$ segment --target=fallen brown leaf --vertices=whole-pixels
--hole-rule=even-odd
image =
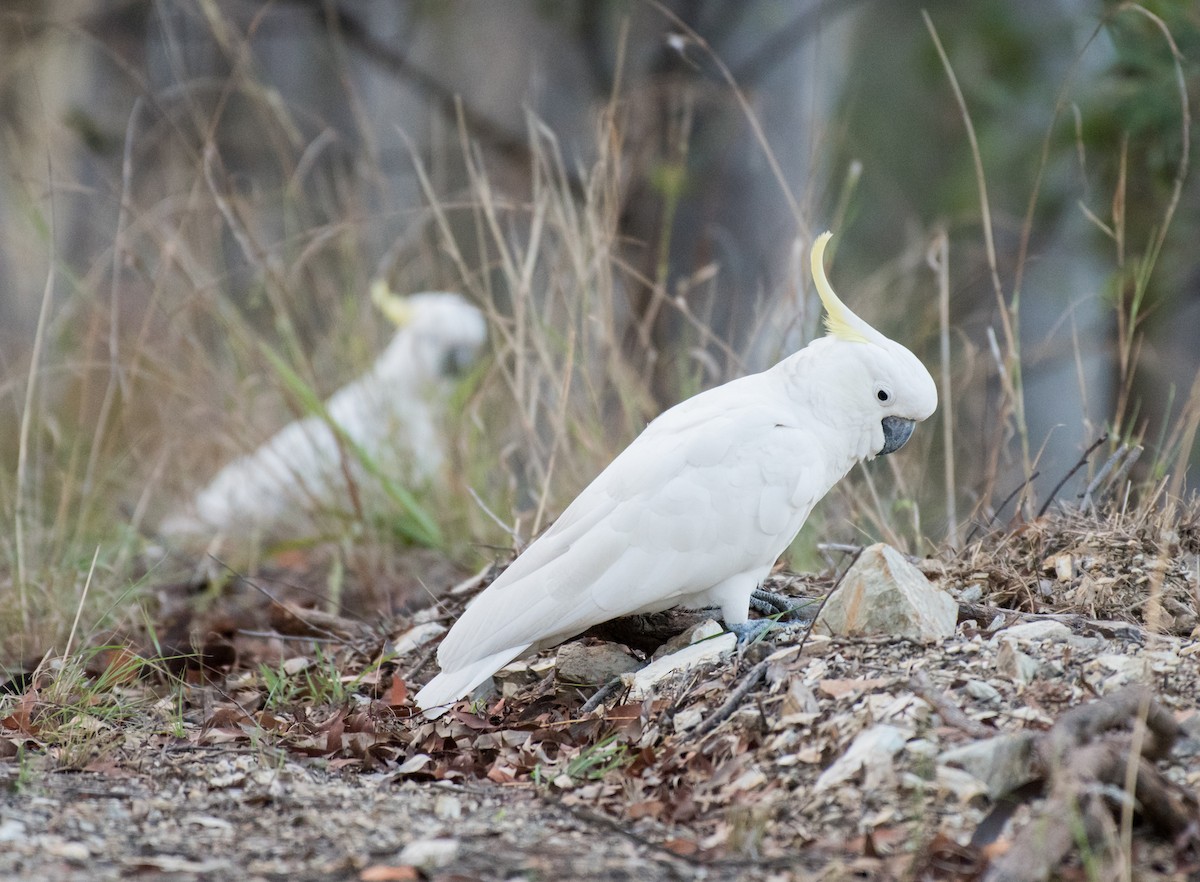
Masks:
[[[833,698],[839,698],[886,686],[890,682],[885,679],[875,678],[877,679],[831,679],[821,680],[818,684],[819,691]]]
[[[699,847],[695,841],[679,837],[666,840],[662,846],[675,854],[683,856],[691,856],[697,854]]]
[[[405,681],[398,673],[393,673],[391,677],[391,682],[385,694],[384,699],[388,706],[394,708],[402,705],[406,702],[408,694],[408,689]]]
[[[360,882],[409,882],[409,880],[419,880],[421,877],[418,869],[408,865],[391,866],[387,865],[373,865],[362,870],[359,875]]]

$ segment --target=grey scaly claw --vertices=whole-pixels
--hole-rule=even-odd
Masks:
[[[768,631],[778,628],[778,623],[770,619],[759,619],[740,623],[726,624],[726,629],[736,635],[738,647],[745,647],[765,636]]]
[[[819,598],[797,597],[789,596],[759,588],[755,590],[750,599],[750,608],[765,616],[778,617],[778,621],[787,623],[808,622],[814,618],[819,605]]]

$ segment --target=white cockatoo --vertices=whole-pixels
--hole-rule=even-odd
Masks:
[[[401,297],[389,293],[385,283],[377,282],[371,293],[376,304],[398,327],[396,334],[369,371],[336,392],[324,404],[325,413],[293,421],[252,452],[224,466],[186,506],[162,521],[159,532],[170,540],[207,539],[217,535],[240,537],[276,536],[311,529],[313,514],[353,511],[348,480],[367,487],[373,479],[363,473],[358,457],[368,455],[382,472],[409,486],[429,481],[442,466],[444,441],[438,426],[457,378],[477,360],[486,338],[486,322],[480,311],[457,294],[437,292]]]
[[[826,313],[826,335],[767,370],[701,393],[667,410],[650,424],[500,576],[470,604],[443,640],[437,655],[441,671],[414,698],[419,707],[435,717],[513,659],[563,641],[609,619],[681,606],[719,608],[726,627],[745,640],[772,623],[748,621],[751,597],[798,532],[815,504],[858,462],[896,451],[910,438],[915,422],[928,418],[937,406],[935,381],[911,351],[873,329],[841,303],[826,278],[822,257],[831,233],[823,233],[811,248],[812,273]]]

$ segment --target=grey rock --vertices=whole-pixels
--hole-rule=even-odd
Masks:
[[[939,641],[954,634],[957,621],[958,605],[949,594],[935,586],[896,550],[880,542],[864,550],[844,578],[841,587],[831,595],[814,627],[817,632],[837,636],[893,635],[925,642]]]
[[[1030,781],[1036,777],[1032,767],[1034,756],[1033,747],[1037,733],[1030,732],[1011,735],[1003,735],[944,751],[938,759],[938,764],[966,771],[986,785],[989,798],[994,800]]]
[[[1000,642],[996,658],[997,669],[1000,674],[1019,684],[1027,684],[1036,678],[1041,668],[1041,663],[1035,658],[1023,652],[1017,648],[1017,640],[1005,639]]]
[[[1137,682],[1146,683],[1152,681],[1153,671],[1151,659],[1142,655],[1104,654],[1098,656],[1086,665],[1086,673],[1098,678],[1098,686],[1104,694],[1128,684]]]
[[[623,648],[613,643],[587,644],[576,642],[566,644],[558,650],[556,662],[556,676],[560,682],[582,685],[602,685],[619,676],[639,669],[643,664]]]

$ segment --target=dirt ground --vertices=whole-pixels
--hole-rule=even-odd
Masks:
[[[168,684],[112,674],[134,649],[111,656],[81,680],[79,695],[56,693],[35,674],[7,683],[0,704],[0,878],[16,880],[210,880],[775,879],[824,880],[1127,879],[1180,881],[1200,879],[1200,644],[1195,611],[1200,590],[1200,533],[1191,521],[1167,532],[1146,523],[1061,518],[983,540],[965,553],[916,563],[959,604],[957,631],[940,642],[820,636],[799,625],[776,633],[771,641],[682,672],[642,697],[618,693],[594,713],[582,707],[594,690],[555,678],[552,652],[505,680],[503,694],[428,721],[413,710],[410,690],[429,678],[436,635],[479,585],[447,597],[442,608],[398,620],[388,634],[274,600],[284,612],[197,642],[194,664]],[[831,580],[779,577],[770,586],[793,597],[829,590]],[[1045,868],[1018,859],[1056,848],[1062,855]],[[325,636],[296,636],[296,614]],[[578,646],[605,646],[588,636]]]
[[[257,880],[522,879],[668,880],[673,879],[764,879],[772,877],[743,859],[728,866],[700,867],[660,846],[620,835],[602,818],[588,819],[553,799],[540,798],[528,787],[395,783],[388,774],[338,773],[313,762],[302,764],[262,754],[217,750],[148,759],[142,770],[113,775],[89,773],[38,775],[36,783],[17,795],[10,790],[0,802],[0,877],[13,882],[141,880]]]

